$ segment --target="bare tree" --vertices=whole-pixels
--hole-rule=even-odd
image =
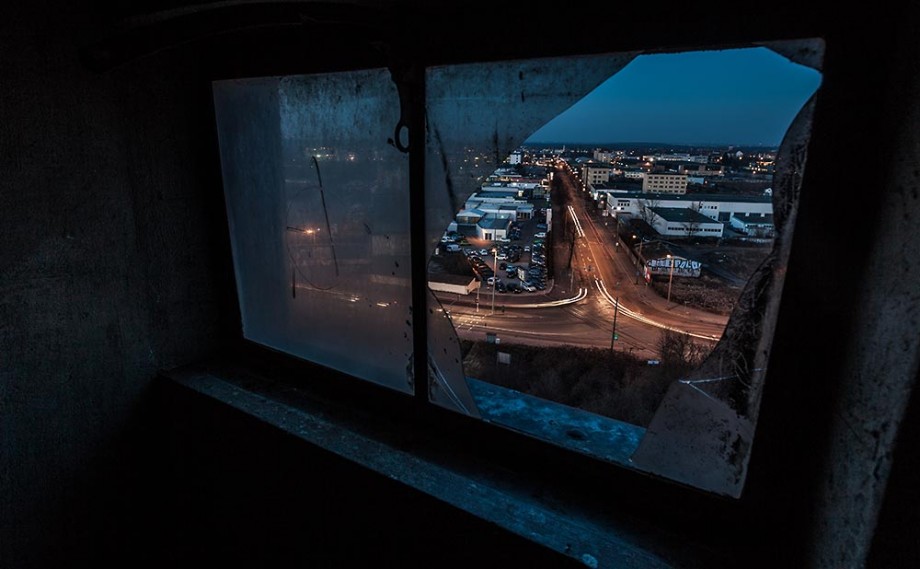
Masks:
[[[659,207],[659,201],[654,199],[638,199],[638,216],[649,225],[653,225],[653,222],[655,215],[651,208]]]
[[[693,340],[689,334],[670,330],[663,330],[656,345],[662,365],[677,375],[682,375],[699,366],[708,355],[710,350],[707,346]]]
[[[701,210],[703,206],[702,202],[696,202],[691,204],[688,210],[688,214],[687,219],[681,224],[685,232],[688,239],[694,237],[700,230],[702,223],[700,218]]]

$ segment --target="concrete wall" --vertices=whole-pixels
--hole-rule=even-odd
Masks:
[[[223,332],[215,291],[223,244],[214,247],[210,237],[224,222],[205,213],[221,196],[219,182],[206,167],[215,151],[211,144],[206,90],[193,87],[194,64],[175,56],[160,56],[100,75],[81,65],[78,48],[98,23],[69,11],[70,4],[60,3],[0,17],[0,173],[0,455],[0,567],[50,566],[129,551],[145,531],[145,507],[152,505],[146,393],[157,370],[208,355]]]

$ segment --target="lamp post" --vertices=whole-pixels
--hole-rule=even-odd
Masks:
[[[673,277],[674,259],[669,253],[666,258],[669,260],[670,269],[669,274],[669,281],[667,297],[667,302],[670,303],[671,290],[671,286]]]
[[[497,278],[499,278],[495,274],[497,267],[497,257],[498,247],[493,247],[493,253],[494,257],[493,266],[493,274],[492,293],[491,310],[491,314],[494,315],[495,294]]]
[[[480,299],[481,281],[479,281],[480,286],[476,286],[476,313],[479,313],[480,301]]]
[[[640,267],[642,256],[641,257],[642,250],[642,246],[644,241],[640,240],[638,250],[636,261],[636,274],[635,285],[638,285],[640,272]],[[637,239],[637,235],[633,234],[633,239]]]

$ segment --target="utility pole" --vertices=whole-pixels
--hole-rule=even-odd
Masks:
[[[669,276],[669,281],[667,298],[667,302],[670,303],[671,290],[671,286],[673,278],[674,258],[672,255],[668,254],[667,257],[669,260],[670,267]]]
[[[477,290],[476,301],[476,310],[477,314],[479,312],[480,298],[481,283],[482,281],[480,280],[477,287],[476,292]]]
[[[640,239],[636,261],[636,276],[635,285],[638,285],[639,280],[640,268],[642,257],[642,246],[644,241],[640,237]],[[633,235],[634,239],[637,236]]]
[[[615,298],[615,312],[613,322],[613,327],[611,337],[610,351],[614,351],[614,342],[617,338],[616,329],[618,310],[619,297]]]

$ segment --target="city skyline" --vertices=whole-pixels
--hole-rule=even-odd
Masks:
[[[778,146],[795,116],[821,84],[821,74],[814,69],[794,63],[766,47],[640,55],[572,106],[528,137],[524,144],[555,143],[588,144],[625,143],[667,144],[687,146]]]

